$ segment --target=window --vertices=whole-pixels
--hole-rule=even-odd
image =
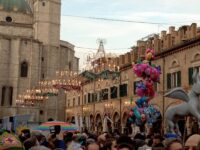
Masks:
[[[41,57],[41,60],[44,61],[44,57]]]
[[[84,104],[86,104],[87,95],[84,95]]]
[[[42,6],[45,6],[45,2],[42,2]]]
[[[78,105],[80,105],[80,95],[78,98]]]
[[[175,37],[172,37],[172,46],[175,45]]]
[[[69,63],[69,70],[70,70],[74,69],[72,68],[73,66],[71,60]]]
[[[88,103],[91,103],[92,101],[92,94],[90,93],[88,93]]]
[[[102,96],[102,91],[99,91],[98,93],[99,99],[97,100],[101,101],[103,98],[102,99],[103,94]]]
[[[192,76],[193,76],[194,69],[196,69],[198,73],[200,70],[200,66],[196,66],[198,67],[190,67],[188,70],[188,77],[189,85],[192,85],[193,84],[193,80]]]
[[[11,107],[12,105],[13,93],[13,87],[9,87],[9,103]]]
[[[101,93],[102,97],[101,95],[102,99],[103,100],[108,100],[108,89],[102,89]]]
[[[124,84],[120,85],[120,97],[124,97],[127,96],[127,84]]]
[[[44,113],[43,109],[42,111],[41,109],[39,112],[40,115],[43,115]]]
[[[25,61],[21,63],[21,77],[27,77],[28,75],[28,63]]]
[[[4,106],[5,101],[5,97],[6,87],[4,86],[3,85],[2,90],[1,102],[1,106]]]
[[[75,98],[73,98],[73,108],[75,105]]]
[[[179,72],[169,73],[167,75],[167,89],[170,89],[176,87],[180,87],[181,85],[181,71],[177,71]]]
[[[68,101],[68,107],[70,107],[70,99],[68,99],[67,103]]]
[[[97,93],[92,93],[92,102],[97,102]]]
[[[6,22],[12,22],[12,17],[8,16],[6,18]]]
[[[118,97],[118,88],[115,86],[114,86],[110,88],[111,93],[110,94],[111,99],[114,99]]]
[[[44,73],[42,73],[42,79],[46,78],[45,77]]]

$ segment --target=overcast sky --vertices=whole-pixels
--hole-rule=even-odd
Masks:
[[[121,53],[127,52],[130,47],[136,44],[136,41],[152,33],[158,33],[162,30],[167,30],[170,25],[173,25],[177,27],[194,22],[200,23],[200,10],[199,8],[200,4],[200,0],[62,0],[61,32],[61,39],[68,41],[78,47],[95,48],[99,47],[96,42],[98,38],[106,39],[105,49],[109,49],[108,52]],[[99,20],[85,19],[86,18],[69,17],[68,15],[76,16],[93,17],[108,18],[117,19],[139,21],[168,23],[166,24],[159,25],[151,24],[127,23],[125,22],[116,22]],[[80,58],[80,66],[84,63],[88,53],[95,52],[95,50],[91,50],[76,48],[76,56]]]

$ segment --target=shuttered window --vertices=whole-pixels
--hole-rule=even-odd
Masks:
[[[20,76],[23,77],[27,77],[28,75],[28,63],[25,61],[21,63],[21,72]]]
[[[102,100],[108,100],[108,89],[103,89],[101,95],[102,93]]]
[[[189,85],[192,85],[193,83],[193,78],[192,80],[193,73],[196,68],[197,72],[199,72],[200,68],[200,66],[196,66],[198,67],[190,67],[188,70],[188,79]]]
[[[13,94],[13,87],[9,87],[9,102],[10,106],[12,106]]]
[[[193,67],[192,67],[188,69],[188,77],[189,85],[192,85],[193,83],[192,74],[193,76]]]
[[[172,74],[168,73],[167,76],[167,89],[170,89],[176,87],[180,87],[181,85],[181,71],[177,71],[179,72],[170,73]]]
[[[118,88],[115,86],[114,86],[110,88],[111,93],[110,94],[111,99],[113,99],[117,98],[118,92]]]
[[[88,93],[88,103],[91,103],[91,93]]]
[[[5,102],[5,97],[6,87],[4,85],[2,88],[1,103],[1,106],[4,106]]]
[[[181,71],[178,71],[177,74],[177,86],[175,84],[175,87],[179,87],[181,86]]]
[[[171,74],[169,72],[167,75],[167,89],[171,89]]]
[[[127,96],[127,84],[124,84],[120,85],[120,97],[124,97]]]

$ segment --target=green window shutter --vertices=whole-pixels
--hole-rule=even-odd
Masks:
[[[169,72],[167,75],[167,89],[171,89],[171,74]]]
[[[118,90],[116,86],[114,86],[109,89],[111,89],[111,93],[110,96],[111,94],[111,99],[117,98],[117,90]]]
[[[192,67],[188,69],[188,75],[189,85],[192,85],[193,83],[192,74],[193,76],[193,68]]]
[[[177,86],[180,87],[181,85],[181,71],[178,71],[177,74]]]
[[[123,87],[124,86],[120,85],[120,97],[122,97],[123,93]]]
[[[120,97],[128,96],[127,95],[127,84],[124,84],[120,85]]]
[[[127,86],[129,85],[125,84],[124,85],[124,96],[127,96],[128,94],[128,92],[127,89],[128,91]]]
[[[91,94],[89,92],[88,95],[88,103],[92,102],[90,101],[91,99],[90,98]]]

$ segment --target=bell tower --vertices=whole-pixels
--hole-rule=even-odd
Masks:
[[[33,0],[33,4],[34,20],[34,26],[33,24],[34,30],[34,38],[44,43],[44,45],[59,47],[60,43],[60,25],[61,7],[61,0]]]

